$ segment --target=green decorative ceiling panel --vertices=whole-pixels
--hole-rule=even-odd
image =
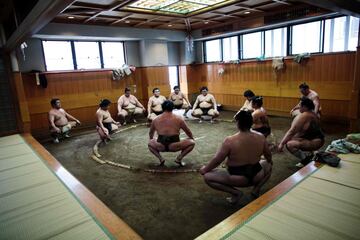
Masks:
[[[139,0],[125,7],[130,10],[137,10],[142,11],[140,10],[151,11],[161,13],[186,15],[204,9],[210,9],[219,5],[225,4],[229,2],[233,2],[235,0]]]

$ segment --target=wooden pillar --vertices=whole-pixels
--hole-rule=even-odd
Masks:
[[[18,120],[20,133],[21,132],[26,133],[30,133],[31,129],[30,120],[30,116],[28,107],[28,103],[26,97],[24,89],[22,77],[20,72],[13,72],[12,78],[14,85],[16,93],[15,95],[16,95],[20,115]]]
[[[187,67],[186,65],[182,65],[180,66],[179,67],[179,85],[182,93],[189,99],[188,85],[187,72]]]
[[[350,101],[349,104],[349,120],[350,118],[349,132],[360,132],[360,26],[359,24],[358,38],[358,42],[355,60],[354,74],[353,83]]]

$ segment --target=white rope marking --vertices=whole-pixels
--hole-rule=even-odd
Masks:
[[[205,138],[205,136],[201,136],[203,137],[194,138],[195,141],[200,139]]]
[[[103,141],[102,140],[98,140],[93,147],[93,153],[91,156],[92,159],[97,162],[101,164],[108,164],[114,166],[131,170],[136,170],[137,168],[125,164],[117,163],[111,161],[99,159],[102,157],[98,152],[99,148],[99,144]],[[196,172],[199,170],[197,169],[142,169],[143,171],[153,173],[181,173],[192,172]],[[132,126],[118,130],[111,135],[114,135],[120,133],[127,130],[135,128],[139,126],[147,126],[147,123],[143,123],[139,124],[133,125]],[[231,123],[233,122],[229,120],[225,120],[217,119],[217,121],[223,122],[227,122]],[[194,139],[195,140],[199,140],[204,138],[207,136],[203,136],[199,137]],[[191,121],[198,121],[198,119],[188,119]],[[180,135],[185,135],[185,133],[181,131]],[[211,154],[204,154],[207,155],[213,155]]]
[[[94,155],[92,155],[91,158],[95,161],[101,164],[105,164],[107,162],[100,159]]]

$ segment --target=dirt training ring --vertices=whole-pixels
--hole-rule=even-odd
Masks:
[[[230,135],[234,134],[238,131],[236,125],[233,121],[217,119],[214,124],[208,123],[197,123],[198,119],[191,119],[186,122],[192,130],[195,137],[196,146],[192,152],[184,158],[185,167],[181,167],[174,163],[175,158],[173,153],[165,152],[161,153],[166,160],[164,168],[156,165],[158,161],[149,151],[147,147],[148,139],[148,133],[149,129],[145,127],[147,123],[140,123],[126,126],[112,134],[112,141],[103,146],[103,141],[98,140],[93,147],[90,156],[91,159],[100,164],[107,164],[114,167],[117,167],[133,171],[142,171],[150,173],[183,173],[198,172],[200,168],[210,160],[225,138]],[[182,131],[179,137],[182,139],[186,137]],[[127,132],[130,134],[119,134]]]

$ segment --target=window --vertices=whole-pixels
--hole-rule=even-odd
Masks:
[[[170,91],[172,91],[175,86],[179,86],[179,82],[178,67],[176,66],[170,66],[168,67],[169,71],[169,79],[170,87],[171,87]]]
[[[235,60],[239,59],[238,42],[238,37],[236,36],[232,37],[222,39],[223,51],[223,61],[226,61]]]
[[[331,19],[325,20],[325,31],[324,48],[324,52],[346,51],[349,50],[356,50],[359,22],[360,19],[348,16],[344,16],[346,17],[342,17]]]
[[[287,29],[285,28],[280,28],[278,29],[277,29],[265,31],[265,57],[271,57],[286,56],[287,36]]]
[[[70,41],[42,41],[45,60],[46,69],[47,71],[62,70],[73,70],[74,68],[71,46],[71,45]]]
[[[257,32],[249,34],[244,34],[242,37],[242,49],[243,57],[244,59],[261,57],[263,53],[263,51],[262,36],[263,32]]]
[[[100,55],[99,50],[99,46],[98,42],[74,42],[75,52],[76,57],[77,69],[92,69],[101,68]]]
[[[104,68],[118,68],[125,64],[125,57],[123,43],[121,42],[101,42],[103,57]]]
[[[349,40],[348,49],[346,50],[356,51],[356,48],[358,44],[358,40],[359,22],[359,18],[351,17],[350,18],[349,36]]]
[[[205,62],[211,62],[220,61],[222,60],[221,53],[221,46],[220,39],[215,39],[217,40],[206,41],[205,44],[205,49],[206,53]]]
[[[316,22],[306,23],[307,24],[294,25],[292,28],[292,54],[309,53],[317,52],[321,52],[321,34],[322,24],[321,20]]]

